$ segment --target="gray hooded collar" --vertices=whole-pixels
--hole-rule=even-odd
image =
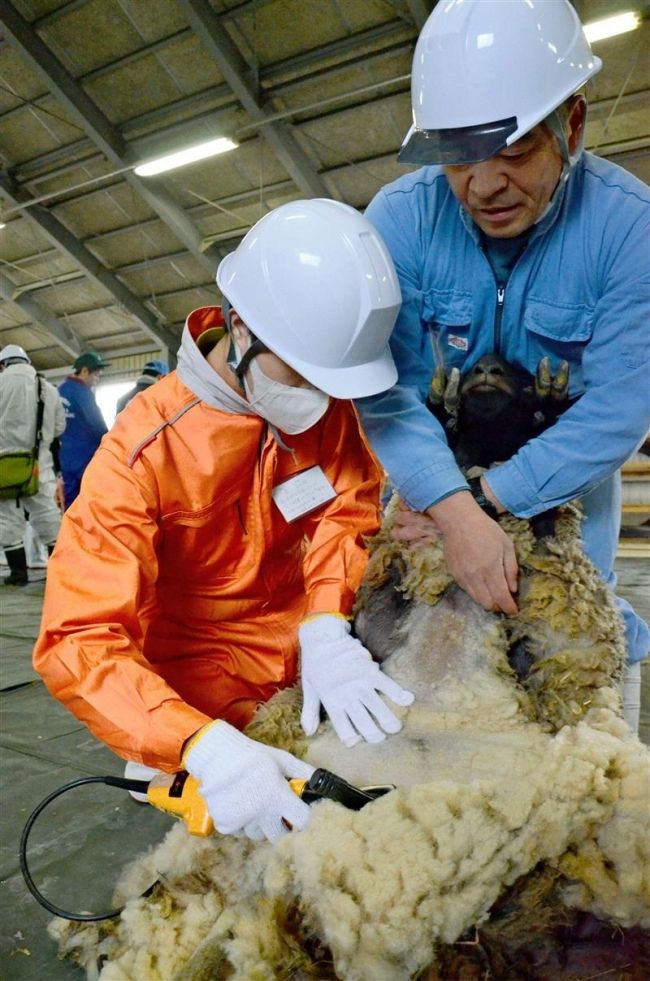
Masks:
[[[214,370],[200,351],[191,335],[189,328],[185,325],[178,354],[177,374],[180,379],[196,396],[209,405],[222,411],[238,414],[256,415],[247,400],[237,394]],[[271,424],[267,424],[276,442],[283,450],[294,453],[293,449],[285,443],[279,431]]]
[[[181,381],[197,396],[208,405],[221,410],[235,414],[254,414],[247,400],[236,393],[217,373],[211,366],[198,348],[187,326],[184,326],[178,357],[177,374]]]

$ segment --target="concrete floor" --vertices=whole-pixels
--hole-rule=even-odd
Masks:
[[[0,981],[83,981],[85,973],[70,962],[57,960],[57,946],[45,931],[53,915],[39,905],[26,888],[19,867],[19,841],[24,824],[37,804],[57,787],[77,778],[95,775],[123,775],[124,764],[51,697],[31,667],[31,650],[39,628],[45,570],[32,570],[29,578],[39,579],[22,588],[0,586],[0,675],[2,808],[0,818]],[[75,789],[51,804],[36,822],[30,837],[28,855],[30,870],[39,889],[56,906],[66,910],[99,913],[110,910],[114,878],[126,862],[160,841],[174,819],[132,800],[125,791],[99,784]]]
[[[39,626],[45,571],[37,568],[29,574],[34,581],[24,588],[0,586],[0,673],[2,808],[0,818],[0,981],[83,981],[84,973],[72,963],[57,960],[57,947],[45,932],[52,915],[41,907],[27,890],[20,871],[18,854],[20,837],[27,818],[39,802],[62,784],[80,777],[95,775],[123,775],[123,764],[51,697],[31,667],[31,651]],[[100,785],[75,789],[52,804],[37,821],[30,837],[29,857],[31,872],[39,888],[53,904],[67,910],[101,912],[110,909],[114,878],[126,861],[160,841],[173,819],[146,806],[136,804],[124,791]],[[650,562],[645,558],[627,558],[618,560],[619,591],[650,621]],[[641,738],[650,745],[650,660],[643,665],[643,696]]]

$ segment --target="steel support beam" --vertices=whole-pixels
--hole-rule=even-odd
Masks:
[[[359,32],[310,52],[292,57],[260,70],[259,81],[267,86],[264,91],[267,98],[280,97],[322,77],[326,77],[362,60],[364,65],[369,65],[389,54],[394,55],[403,48],[412,47],[412,37],[401,41],[406,27],[402,21],[392,21],[387,24]],[[191,129],[192,125],[202,121],[203,116],[218,124],[218,113],[222,110],[226,111],[237,101],[231,88],[224,83],[186,97],[127,121],[119,130],[132,150],[143,156],[152,154],[153,135],[142,132],[154,130],[156,134],[164,133],[171,150]],[[77,165],[82,156],[95,160],[98,155],[88,155],[93,144],[85,138],[47,152],[13,167],[11,172],[21,184],[56,176]],[[385,40],[390,45],[360,56],[359,51],[367,45],[373,45]],[[0,126],[7,117],[24,110],[24,106],[20,105],[0,115]],[[169,117],[179,112],[188,117],[181,122],[168,123]],[[322,61],[328,62],[325,70],[319,67]],[[280,80],[286,75],[295,76],[285,81]],[[31,103],[38,109],[38,98]],[[83,75],[79,81],[84,81],[89,75]],[[337,63],[333,65],[329,64],[333,58]]]
[[[61,321],[52,314],[44,309],[37,301],[26,295],[16,295],[17,286],[5,275],[0,272],[0,295],[5,300],[14,304],[34,322],[44,329],[49,336],[53,338],[62,349],[74,359],[82,352],[82,345],[78,336]]]
[[[150,336],[173,351],[178,345],[178,338],[159,322],[152,312],[109,270],[49,211],[41,206],[25,207],[23,214],[35,222],[54,246],[82,268],[87,275],[110,293],[115,301],[132,314]],[[15,190],[6,175],[0,173],[0,195],[17,207],[30,203]]]
[[[407,5],[413,21],[419,32],[423,26],[432,10],[436,6],[435,2],[431,3],[426,0],[406,0]]]
[[[65,106],[82,129],[116,168],[128,168],[136,163],[126,143],[119,132],[84,91],[8,0],[0,0],[0,18],[5,32],[22,57],[55,97]],[[208,272],[214,272],[216,258],[202,251],[202,236],[182,208],[158,182],[154,188],[128,170],[126,178],[135,191],[144,198],[151,207]]]
[[[297,141],[290,127],[283,123],[275,122],[263,123],[267,114],[260,104],[258,94],[248,79],[249,69],[243,57],[229,35],[220,18],[214,11],[207,0],[178,0],[192,27],[207,51],[218,65],[225,79],[253,121],[260,124],[259,132],[264,137],[299,189],[306,195],[316,197],[330,197],[328,188]]]

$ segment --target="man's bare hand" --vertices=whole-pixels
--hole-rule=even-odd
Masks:
[[[458,584],[477,602],[485,609],[515,615],[518,609],[513,595],[517,590],[518,568],[513,543],[497,522],[488,517],[475,502],[469,492],[463,491],[454,494],[428,509],[427,513],[439,528],[443,538],[444,553],[448,570]]]
[[[64,486],[62,477],[59,474],[56,478],[54,497],[55,502],[62,512],[65,510],[65,503]]]
[[[420,543],[424,544],[437,540],[440,536],[440,531],[433,517],[427,513],[413,511],[401,500],[398,509],[395,514],[393,526],[390,533],[390,538],[415,544]]]

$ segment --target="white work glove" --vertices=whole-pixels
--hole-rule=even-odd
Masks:
[[[359,641],[349,636],[351,626],[343,619],[334,615],[324,614],[302,624],[298,632],[301,654],[301,679],[303,691],[302,727],[307,735],[313,735],[319,724],[321,703],[341,741],[349,748],[363,739],[371,743],[381,742],[387,733],[397,733],[403,724],[386,705],[378,693],[382,693],[399,705],[405,706],[413,703],[414,695],[401,687],[381,671],[379,666]]]
[[[226,722],[218,720],[202,728],[192,739],[183,757],[183,765],[201,784],[201,792],[217,830],[223,834],[244,835],[255,840],[275,841],[291,828],[301,830],[306,826],[310,813],[308,805],[291,790],[288,779],[309,779],[314,771],[313,767],[287,752],[273,748],[249,738]]]

